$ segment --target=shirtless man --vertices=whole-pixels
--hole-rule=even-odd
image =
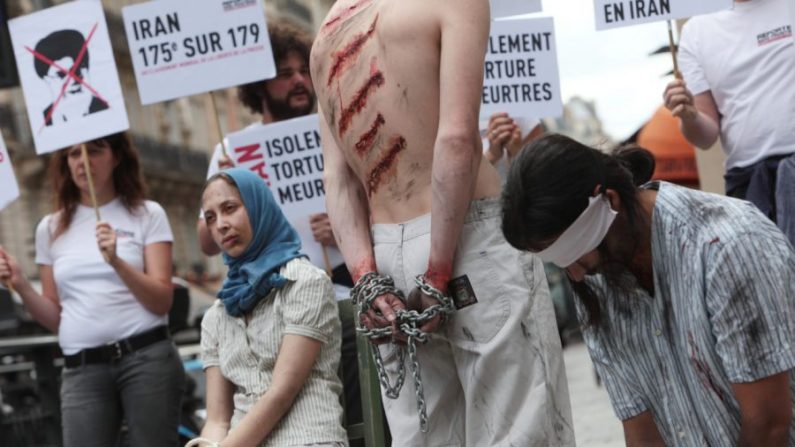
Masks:
[[[404,446],[563,446],[574,445],[568,394],[558,334],[541,261],[511,248],[501,236],[499,214],[500,179],[489,162],[484,162],[477,125],[489,23],[488,0],[427,1],[423,0],[339,0],[321,26],[311,57],[311,69],[321,111],[321,128],[325,162],[327,207],[337,241],[355,281],[366,282],[370,272],[391,276],[399,290],[419,296],[424,309],[437,301],[414,287],[414,278],[420,274],[426,284],[453,296],[457,310],[442,326],[437,317],[421,328],[434,334],[417,350],[429,420],[426,434],[419,430],[414,384],[408,376],[398,399],[383,399],[395,445]],[[406,306],[396,295],[384,294],[372,303],[376,311],[362,315],[362,323],[369,328],[391,327],[396,337],[396,314]],[[390,380],[395,380],[401,343],[386,343],[379,346]]]

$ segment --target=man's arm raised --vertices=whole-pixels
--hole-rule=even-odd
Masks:
[[[324,176],[327,211],[337,245],[340,249],[354,281],[358,282],[361,277],[370,272],[377,272],[369,226],[369,207],[365,192],[360,182],[348,165],[343,153],[337,145],[323,114],[319,111],[321,139],[324,158]],[[381,312],[378,316],[373,310],[364,315],[362,323],[369,328],[388,326],[396,321],[395,311],[405,307],[400,299],[392,295],[383,295],[374,301],[373,306]]]
[[[428,267],[424,277],[427,283],[444,292],[451,277],[458,239],[474,192],[482,150],[478,129],[480,102],[482,93],[483,69],[490,22],[489,3],[484,0],[462,0],[453,8],[438,8],[441,33],[440,57],[439,126],[434,148],[432,175],[432,205],[431,248]]]
[[[711,90],[696,95],[692,94],[683,80],[677,79],[668,84],[664,93],[664,104],[671,111],[673,116],[680,118],[680,127],[683,134],[689,142],[702,149],[708,149],[716,142],[720,134],[720,115]]]

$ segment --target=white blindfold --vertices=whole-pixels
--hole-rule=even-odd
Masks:
[[[573,264],[581,257],[595,249],[601,244],[618,212],[611,210],[609,199],[603,193],[589,198],[589,205],[577,219],[548,247],[537,254],[544,262],[550,262],[564,269]]]

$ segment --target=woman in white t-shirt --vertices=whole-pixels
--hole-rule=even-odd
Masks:
[[[215,243],[223,250],[225,263],[229,268],[228,275],[218,294],[219,298],[202,320],[202,357],[207,387],[207,421],[202,431],[203,438],[192,441],[189,445],[310,446],[342,446],[347,444],[346,434],[341,425],[342,409],[339,398],[342,388],[337,372],[340,356],[340,324],[331,281],[323,271],[310,263],[302,252],[299,236],[288,222],[266,184],[255,174],[245,169],[233,168],[209,178],[202,199],[202,206],[207,227]]]
[[[125,132],[86,143],[97,200],[102,221],[98,223],[91,205],[88,181],[79,146],[70,147],[53,155],[50,166],[55,196],[55,212],[45,217],[36,229],[36,257],[43,291],[39,294],[22,274],[15,259],[0,249],[0,280],[10,282],[22,297],[26,307],[38,322],[59,335],[59,342],[64,355],[61,396],[63,434],[65,447],[115,445],[122,419],[126,421],[130,446],[172,446],[177,443],[180,402],[184,385],[184,371],[167,329],[167,315],[172,304],[171,259],[172,234],[164,211],[158,204],[144,199],[145,190],[138,156]]]

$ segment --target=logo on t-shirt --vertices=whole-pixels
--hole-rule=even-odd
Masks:
[[[135,237],[135,233],[134,232],[116,228],[115,231],[117,239],[122,239],[129,238],[131,239]]]
[[[222,4],[223,6],[223,11],[227,12],[248,7],[256,5],[256,0],[224,0]]]
[[[786,26],[781,26],[770,31],[762,33],[757,35],[757,40],[758,46],[762,46],[780,40],[792,37],[792,29],[791,25],[784,25]]]

